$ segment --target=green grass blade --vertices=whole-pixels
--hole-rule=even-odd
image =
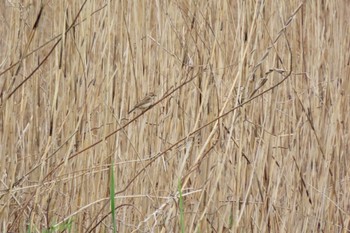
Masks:
[[[184,214],[183,198],[182,193],[182,189],[181,180],[180,178],[178,184],[179,200],[180,217],[180,221],[179,224],[180,222],[181,233],[184,233],[185,231]]]
[[[115,198],[114,200],[115,192],[114,174],[113,164],[112,166],[111,164],[110,171],[110,201],[112,217],[113,227],[113,232],[116,233],[117,231],[116,223],[115,212]]]

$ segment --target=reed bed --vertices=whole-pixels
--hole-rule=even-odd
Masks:
[[[0,6],[0,157],[0,232],[294,232],[350,232],[350,227],[349,121],[350,107],[350,30],[349,23],[350,7],[347,0],[299,1],[183,1],[42,1],[1,1]],[[157,95],[150,108],[129,112],[136,103],[151,91]]]

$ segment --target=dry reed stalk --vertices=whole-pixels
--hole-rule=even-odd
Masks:
[[[349,152],[349,133],[350,83],[349,79],[350,33],[347,21],[350,9],[346,1],[286,2],[277,4],[272,1],[148,1],[112,1],[105,3],[98,1],[54,1],[49,4],[28,0],[21,3],[1,1],[0,76],[0,206],[1,232],[23,232],[31,228],[31,232],[39,232],[72,219],[72,232],[108,232],[112,224],[109,206],[109,167],[113,164],[115,173],[115,199],[118,230],[122,232],[180,232],[178,183],[181,179],[186,232],[350,232]],[[151,90],[157,90],[157,101],[134,114],[127,114],[129,107]]]

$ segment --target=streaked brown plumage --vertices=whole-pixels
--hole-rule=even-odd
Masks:
[[[132,108],[128,113],[130,113],[136,109],[140,109],[143,110],[149,108],[153,103],[156,96],[153,92],[152,92],[148,94]]]

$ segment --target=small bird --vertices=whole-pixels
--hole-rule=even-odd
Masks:
[[[153,92],[150,92],[129,111],[128,114],[129,114],[135,110],[136,109],[138,109],[143,110],[148,108],[152,106],[153,103],[156,96]]]

